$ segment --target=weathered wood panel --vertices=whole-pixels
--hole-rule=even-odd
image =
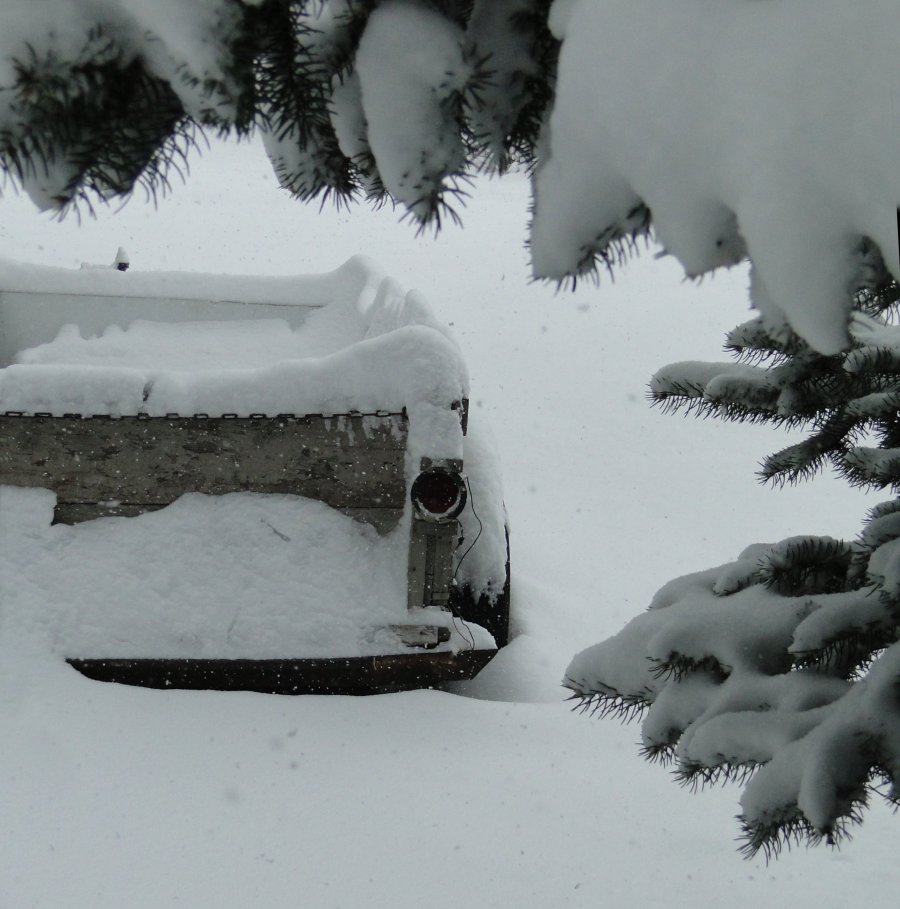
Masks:
[[[186,492],[218,494],[240,491],[295,494],[317,499],[337,509],[369,521],[382,529],[398,520],[405,501],[404,457],[407,426],[402,414],[383,415],[223,418],[182,417],[140,418],[0,416],[0,484],[50,488],[57,493],[59,504],[57,519],[70,522],[108,514],[134,514],[164,506]]]
[[[436,523],[413,517],[411,528],[407,584],[408,607],[412,609],[423,605],[445,607],[449,606],[453,566],[453,555],[457,547],[460,533],[458,521],[454,520],[441,523]]]

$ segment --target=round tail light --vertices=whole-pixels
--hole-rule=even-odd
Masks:
[[[455,519],[464,509],[467,498],[465,483],[459,474],[445,469],[431,468],[420,473],[412,485],[411,498],[418,514],[431,521],[443,521]]]

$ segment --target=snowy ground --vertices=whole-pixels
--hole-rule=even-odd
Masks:
[[[192,180],[154,210],[138,201],[94,221],[53,223],[16,198],[2,200],[0,255],[51,264],[111,261],[119,245],[127,247],[134,267],[282,274],[329,270],[357,251],[372,256],[405,285],[419,287],[465,347],[473,386],[473,419],[491,426],[501,450],[511,522],[517,639],[465,693],[420,692],[363,699],[140,691],[93,683],[36,653],[0,665],[0,769],[5,821],[0,846],[0,908],[24,907],[301,906],[315,907],[586,906],[786,905],[824,908],[895,905],[897,820],[878,809],[842,852],[796,850],[772,866],[740,860],[733,843],[736,788],[690,796],[636,756],[637,729],[574,715],[563,702],[559,679],[572,653],[614,632],[672,576],[729,560],[748,543],[803,532],[853,535],[868,501],[827,477],[800,489],[776,492],[757,486],[752,475],[759,456],[786,441],[770,429],[701,423],[655,413],[642,398],[649,375],[669,360],[715,358],[724,332],[746,317],[745,273],[725,274],[699,286],[682,283],[675,265],[646,255],[611,282],[567,297],[528,283],[524,251],[525,185],[519,178],[483,186],[466,213],[466,229],[420,240],[390,212],[319,213],[282,197],[258,150],[218,147],[195,163]]]

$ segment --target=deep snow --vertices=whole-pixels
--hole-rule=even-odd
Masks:
[[[208,303],[188,296],[201,293],[202,275],[148,271],[124,274],[112,269],[69,271],[0,263],[0,272],[12,272],[9,285],[19,291],[0,300],[0,327],[27,339],[29,309],[41,312],[40,328],[45,332],[53,309],[58,328],[54,337],[31,338],[0,371],[0,412],[100,415],[232,414],[290,414],[409,411],[413,434],[422,439],[424,424],[439,424],[454,402],[468,397],[468,376],[458,347],[417,292],[406,292],[363,257],[357,255],[328,273],[272,281],[272,296],[265,295],[267,282],[247,276],[210,279]],[[433,456],[459,456],[460,432],[446,455],[431,450]],[[183,298],[189,315],[172,316]],[[220,300],[224,302],[225,315],[214,318]],[[105,308],[109,322],[98,321]]]
[[[642,400],[647,380],[664,362],[716,358],[724,332],[746,317],[746,273],[736,270],[699,286],[682,282],[676,265],[645,256],[611,283],[568,297],[528,283],[523,238],[528,194],[520,177],[480,187],[462,231],[448,230],[436,241],[419,239],[390,212],[317,213],[279,195],[260,149],[217,147],[194,165],[192,180],[155,212],[137,201],[94,222],[56,224],[18,199],[3,199],[0,251],[5,256],[64,265],[107,261],[121,244],[142,267],[290,274],[334,268],[351,253],[365,251],[408,286],[419,286],[464,346],[473,389],[472,421],[492,428],[501,449],[512,532],[517,638],[467,693],[417,692],[362,700],[140,691],[92,683],[38,653],[20,653],[0,664],[0,770],[5,820],[0,848],[0,905],[97,907],[187,905],[421,906],[694,906],[888,907],[896,899],[896,819],[877,809],[841,853],[797,851],[770,867],[738,858],[733,841],[737,788],[690,796],[635,754],[638,730],[569,713],[558,682],[573,652],[620,629],[668,578],[730,559],[748,543],[802,532],[853,535],[868,500],[825,477],[806,487],[776,492],[757,487],[752,474],[759,456],[786,441],[772,430],[664,417]]]
[[[406,559],[409,542],[409,519],[382,537],[371,525],[355,521],[318,501],[279,495],[184,495],[167,508],[130,518],[51,526],[55,498],[49,491],[0,487],[0,598],[5,610],[4,635],[0,650],[6,660],[20,648],[45,649],[59,656],[268,659],[365,656],[404,651],[389,626],[420,622],[449,628],[451,637],[440,649],[458,650],[494,646],[490,635],[475,624],[455,622],[439,609],[406,610]],[[484,586],[484,576],[475,576],[473,587]]]

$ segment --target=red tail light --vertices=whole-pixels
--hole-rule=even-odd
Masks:
[[[459,474],[440,468],[431,468],[419,474],[412,486],[411,495],[412,501],[418,513],[429,520],[436,521],[452,520],[460,514],[465,506],[467,498],[465,483]]]

